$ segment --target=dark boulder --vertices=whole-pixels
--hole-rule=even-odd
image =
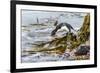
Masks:
[[[76,56],[81,55],[87,55],[87,52],[88,54],[90,50],[90,46],[80,46],[80,50],[79,48],[75,53]]]

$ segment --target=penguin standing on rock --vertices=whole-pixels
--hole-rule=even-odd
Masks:
[[[67,30],[66,31],[71,33],[71,29],[75,31],[77,30],[74,30],[74,29],[70,24],[66,23],[60,23],[59,25],[57,20],[54,24],[55,27],[56,25],[56,28],[51,32],[51,36],[55,35],[56,33],[59,29],[63,30]]]

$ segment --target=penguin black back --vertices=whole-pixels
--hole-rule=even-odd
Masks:
[[[61,27],[66,26],[66,27],[69,31],[70,33],[72,28],[74,31],[74,29],[70,24],[66,23],[60,23],[59,25],[57,20],[54,25],[57,27],[51,32],[51,36],[55,35],[56,33]],[[58,25],[57,26],[57,24],[58,24]]]

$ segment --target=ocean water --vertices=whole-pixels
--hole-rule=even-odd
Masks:
[[[56,12],[40,11],[29,11],[23,10],[22,13],[22,27],[21,31],[22,30],[21,38],[22,42],[21,40],[22,46],[21,44],[22,54],[22,58],[21,56],[22,63],[25,62],[30,62],[34,63],[37,62],[52,61],[60,61],[69,60],[70,56],[68,56],[68,52],[66,55],[52,55],[45,53],[37,52],[33,54],[30,54],[26,52],[22,52],[28,50],[33,50],[31,49],[35,48],[36,45],[50,41],[51,41],[55,38],[51,36],[51,32],[55,29],[55,26],[53,25],[56,20],[58,20],[58,24],[59,23],[65,22],[63,23],[68,23],[76,30],[80,29],[82,25],[84,19],[84,15],[85,17],[86,13],[68,12]],[[65,35],[66,31],[60,31],[62,32],[57,32],[56,35],[59,36],[63,36],[64,33]]]

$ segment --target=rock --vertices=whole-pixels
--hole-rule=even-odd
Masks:
[[[75,53],[76,56],[81,55],[87,55],[87,54],[90,50],[90,46],[80,46],[80,50],[79,48]]]

